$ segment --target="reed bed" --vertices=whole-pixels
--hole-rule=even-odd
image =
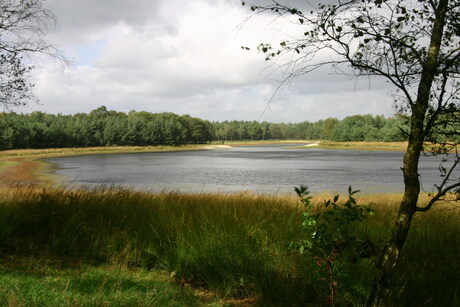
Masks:
[[[0,302],[24,305],[40,305],[40,300],[25,294],[35,281],[34,269],[45,260],[48,269],[38,275],[45,279],[68,271],[78,263],[77,275],[85,271],[96,276],[107,273],[107,278],[97,277],[87,286],[90,292],[115,287],[120,293],[110,292],[104,301],[101,297],[92,303],[85,296],[70,305],[110,305],[123,293],[134,296],[127,304],[158,305],[178,297],[174,305],[206,304],[189,291],[181,292],[176,289],[204,289],[220,297],[238,299],[247,304],[276,306],[323,305],[327,300],[327,286],[319,275],[317,264],[307,255],[300,255],[289,247],[289,243],[300,239],[302,204],[294,197],[277,197],[243,193],[227,195],[164,193],[149,193],[117,188],[102,188],[96,190],[30,187],[3,189],[0,200],[0,270],[3,274],[0,284]],[[417,215],[398,269],[391,300],[393,304],[411,306],[453,306],[459,304],[460,248],[460,210],[454,203],[443,209],[436,208],[430,212]],[[358,198],[360,202],[373,206],[377,213],[357,229],[381,246],[388,236],[401,195],[368,195]],[[376,257],[348,264],[346,281],[340,289],[338,301],[340,305],[362,305],[371,286]],[[56,305],[67,303],[71,293],[66,291],[63,285],[68,281],[73,286],[80,278],[61,277],[65,282],[56,284],[56,290],[50,284],[42,291],[56,293],[52,300]],[[160,287],[149,273],[161,271],[176,282],[167,284],[168,291]],[[121,285],[110,287],[106,284],[118,279],[132,281],[135,291]],[[31,282],[7,281],[18,271]],[[314,200],[319,208],[321,201],[329,195],[316,195]],[[32,259],[29,265],[17,264],[23,258]],[[157,298],[152,292],[155,287],[159,287]]]
[[[405,151],[407,147],[407,142],[343,142],[323,141],[319,141],[319,148],[334,149],[351,149],[358,150],[379,151]]]

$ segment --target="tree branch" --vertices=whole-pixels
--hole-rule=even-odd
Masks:
[[[416,207],[416,211],[419,212],[425,212],[429,210],[430,210],[433,205],[450,191],[458,187],[460,187],[460,182],[458,182],[449,186],[445,187],[444,187],[447,183],[453,171],[456,167],[460,161],[460,158],[457,153],[456,159],[453,164],[449,171],[446,175],[442,183],[438,188],[438,192],[430,201],[425,207]]]

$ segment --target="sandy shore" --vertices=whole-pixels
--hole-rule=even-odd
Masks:
[[[207,145],[209,146],[204,146],[201,148],[206,149],[219,149],[228,148],[232,148],[232,146],[226,145]]]

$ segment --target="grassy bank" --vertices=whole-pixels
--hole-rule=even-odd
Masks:
[[[406,151],[407,147],[407,142],[344,142],[322,141],[317,141],[314,147],[310,145],[304,146],[299,146],[294,148],[314,148],[333,149],[352,150],[375,151]],[[431,152],[439,147],[439,145],[433,144],[425,144],[425,152]],[[451,152],[455,152],[455,148],[450,148]],[[314,140],[310,142],[315,143]]]
[[[299,255],[287,246],[300,238],[300,216],[303,208],[296,198],[259,196],[246,193],[233,195],[216,195],[152,194],[119,189],[90,191],[81,190],[22,188],[2,190],[0,202],[0,301],[4,305],[43,305],[46,299],[53,305],[166,305],[178,306],[239,304],[254,305],[283,306],[307,305],[320,306],[327,302],[327,287],[315,262],[307,255]],[[448,210],[439,210],[417,215],[396,276],[391,301],[393,305],[418,306],[453,306],[459,304],[460,246],[459,208],[451,205]],[[375,258],[361,260],[354,264],[342,263],[348,275],[340,285],[338,300],[341,305],[362,305],[372,281]],[[377,213],[357,230],[376,242],[386,241],[400,195],[364,196],[359,201],[374,206]],[[313,200],[318,203],[325,196],[318,196]]]
[[[330,148],[339,149],[352,149],[356,150],[379,151],[405,151],[407,147],[407,142],[337,142],[325,141],[320,143],[319,142],[319,146],[326,149]]]
[[[298,144],[316,142],[318,141],[300,140],[251,140],[253,141],[249,140],[247,141],[233,141],[215,142],[211,143],[214,144],[223,144],[233,146],[241,146],[256,145],[260,145],[281,144]]]

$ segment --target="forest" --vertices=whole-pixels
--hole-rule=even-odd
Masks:
[[[290,139],[348,141],[402,141],[406,139],[405,132],[408,126],[406,117],[399,115],[387,118],[383,116],[363,115],[353,115],[340,120],[333,118],[312,122],[306,121],[299,123],[275,123],[252,121],[236,121],[212,122],[187,115],[179,115],[172,113],[155,113],[131,111],[127,113],[108,110],[104,105],[88,113],[78,113],[73,115],[51,114],[40,112],[35,112],[28,114],[19,114],[12,112],[0,113],[0,149],[52,148],[108,146],[134,146],[173,145],[194,144],[216,142],[258,140],[286,140]]]

